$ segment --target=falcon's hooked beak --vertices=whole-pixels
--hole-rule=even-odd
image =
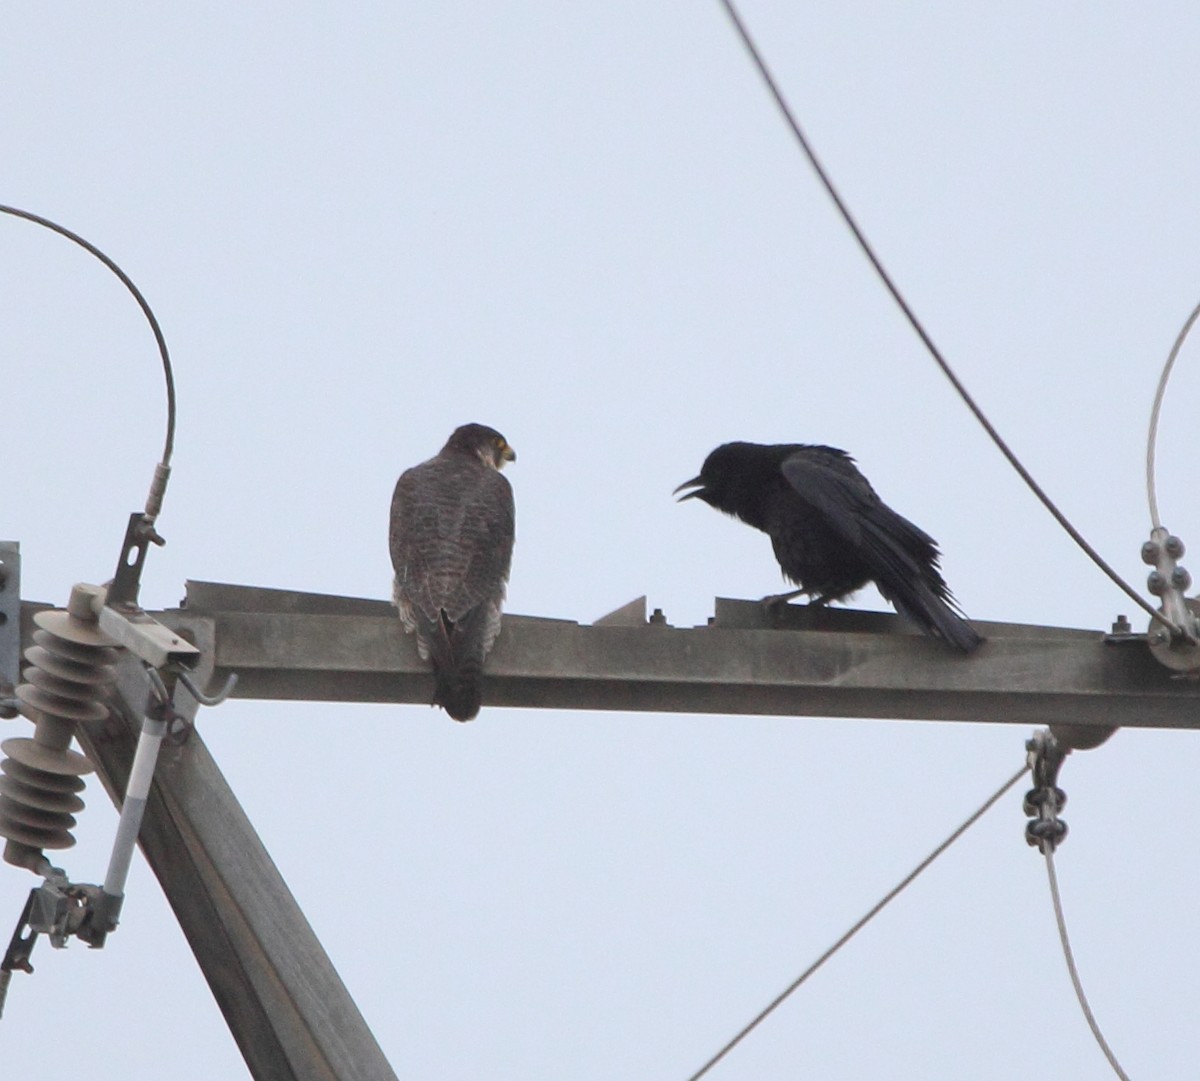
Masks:
[[[679,497],[677,502],[681,502],[702,495],[705,490],[705,482],[699,475],[677,487],[671,494],[678,495],[679,492],[689,488],[695,489]]]
[[[507,442],[503,442],[499,448],[500,454],[496,467],[500,468],[504,462],[515,462],[517,457],[516,453]]]

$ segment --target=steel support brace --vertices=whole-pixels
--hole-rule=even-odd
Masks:
[[[20,676],[21,624],[20,571],[20,552],[18,542],[0,541],[0,702],[11,699]],[[8,714],[0,712],[0,717],[13,715],[10,708]],[[6,708],[0,704],[0,710]]]
[[[181,746],[163,746],[138,837],[141,849],[160,882],[255,1081],[395,1081],[393,1071],[307,921],[197,732]],[[129,779],[147,694],[146,680],[136,661],[122,663],[118,684],[124,715],[82,731],[79,738],[118,808]],[[182,691],[175,697],[179,713],[194,713],[195,701]],[[211,659],[211,643],[197,642]]]

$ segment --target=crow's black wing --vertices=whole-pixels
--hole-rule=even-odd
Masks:
[[[963,619],[938,568],[939,555],[936,543],[930,536],[886,505],[846,454],[827,448],[806,446],[784,460],[779,468],[793,491],[859,558],[885,598],[906,616],[934,634],[969,652],[982,640]]]

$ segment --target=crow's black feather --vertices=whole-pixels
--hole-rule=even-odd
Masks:
[[[796,444],[765,445],[734,441],[716,448],[707,458],[698,477],[680,487],[694,489],[682,498],[696,498],[768,534],[783,574],[818,603],[837,602],[872,581],[896,609],[927,632],[968,653],[983,641],[962,616],[940,572],[938,547],[932,537],[885,505],[846,452],[829,446]]]

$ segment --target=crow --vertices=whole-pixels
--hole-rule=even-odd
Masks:
[[[718,447],[707,456],[699,475],[676,488],[674,495],[691,488],[680,500],[695,498],[768,534],[783,575],[800,589],[765,600],[777,603],[805,593],[819,606],[844,599],[871,581],[903,617],[967,654],[984,641],[964,619],[940,572],[938,545],[930,536],[886,505],[844,450],[822,445],[731,442]]]

